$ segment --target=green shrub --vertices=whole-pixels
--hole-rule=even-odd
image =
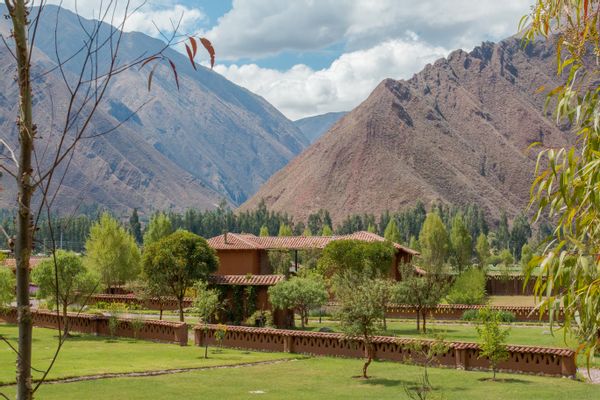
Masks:
[[[482,304],[486,295],[485,289],[486,281],[485,272],[477,268],[470,268],[457,277],[452,286],[446,298],[449,304],[467,304],[471,305],[476,304]]]
[[[143,317],[139,316],[138,316],[130,321],[130,325],[133,331],[134,336],[137,340],[140,331],[142,330],[145,324],[145,321]]]
[[[516,321],[516,317],[514,313],[507,311],[496,311],[497,316],[499,321],[505,323],[511,323]]]
[[[516,321],[516,317],[514,313],[507,311],[501,311],[503,310],[498,311],[492,310],[492,312],[499,322],[506,323],[511,323]],[[460,320],[469,321],[481,321],[484,316],[482,316],[481,310],[477,309],[471,309],[465,311],[462,316]]]
[[[462,316],[461,319],[467,321],[475,321],[479,319],[479,310],[475,309],[470,309],[466,311],[465,311]]]
[[[271,311],[265,310],[257,310],[249,317],[245,321],[245,325],[249,326],[264,327],[274,327],[273,317]]]

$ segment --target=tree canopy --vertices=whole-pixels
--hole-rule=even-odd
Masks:
[[[325,276],[330,276],[348,271],[355,273],[366,273],[370,276],[374,277],[387,276],[391,268],[395,250],[393,246],[388,242],[368,242],[356,240],[336,240],[329,243],[324,249],[318,263],[318,270]]]
[[[151,284],[164,285],[172,296],[178,300],[180,320],[183,321],[183,309],[182,302],[187,290],[200,280],[206,281],[211,273],[215,272],[218,267],[218,260],[215,250],[210,247],[204,238],[187,231],[179,230],[151,244],[145,248],[143,256],[143,271],[146,278]]]
[[[169,235],[174,232],[171,220],[165,213],[157,213],[152,216],[146,229],[144,233],[143,240],[144,245],[147,246]]]
[[[88,239],[86,242],[86,255],[84,262],[94,271],[98,274],[102,283],[109,288],[124,284],[135,279],[138,275],[140,271],[140,251],[132,235],[107,213],[103,213],[98,222],[92,225]]]
[[[320,307],[328,301],[328,293],[322,280],[317,277],[294,277],[288,280],[280,282],[269,288],[268,292],[270,301],[275,308],[280,309],[291,309],[298,313],[300,318],[303,329],[308,319],[308,312],[312,309]]]

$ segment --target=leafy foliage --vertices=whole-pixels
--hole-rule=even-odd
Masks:
[[[315,278],[308,278],[294,277],[288,280],[280,282],[269,288],[268,292],[270,301],[275,309],[292,309],[299,314],[302,328],[304,328],[307,322],[309,311],[314,308],[320,307],[328,301],[328,293],[322,280]]]
[[[427,214],[424,224],[419,235],[419,240],[421,251],[421,258],[423,263],[436,269],[441,268],[444,264],[446,262],[449,250],[449,240],[447,231],[440,216],[435,211]]]
[[[13,300],[15,296],[15,278],[13,273],[7,268],[0,268],[0,309],[9,305]]]
[[[98,222],[93,224],[90,230],[90,235],[86,243],[86,255],[84,262],[94,271],[98,274],[102,283],[108,288],[124,284],[135,279],[138,275],[140,271],[140,252],[133,237],[113,218],[107,213],[103,213]]]
[[[478,358],[488,358],[493,372],[493,381],[496,377],[497,366],[500,362],[507,359],[509,355],[505,343],[510,331],[508,328],[503,328],[499,325],[501,321],[498,313],[488,307],[479,310],[479,315],[481,323],[476,327],[480,341],[479,345],[481,350]]]
[[[565,84],[549,90],[546,105],[555,104],[554,113],[557,123],[567,122],[577,139],[575,146],[568,148],[544,148],[539,152],[531,192],[530,204],[536,211],[535,220],[546,218],[558,221],[552,237],[541,255],[533,260],[542,269],[536,281],[535,290],[541,301],[540,310],[549,310],[553,323],[560,306],[564,311],[564,334],[575,331],[588,357],[588,362],[600,345],[600,250],[600,206],[598,186],[600,179],[600,86],[598,82],[598,58],[600,54],[600,0],[538,0],[530,15],[523,17],[520,25],[524,30],[525,41],[532,41],[538,36],[553,39],[557,50],[557,74],[565,77]]]
[[[367,273],[357,273],[347,271],[336,276],[334,285],[336,297],[341,304],[337,314],[342,332],[350,339],[361,339],[365,348],[365,363],[363,367],[363,377],[368,379],[367,370],[373,358],[372,337],[382,330],[383,319],[385,314],[385,308],[381,303],[376,286],[377,282]]]
[[[458,214],[453,218],[450,236],[452,251],[459,272],[469,265],[470,263],[473,251],[472,248],[472,239],[463,219],[462,215]]]
[[[60,308],[65,318],[68,306],[75,304],[83,305],[87,299],[95,290],[98,286],[97,278],[90,273],[84,265],[80,256],[76,253],[60,250],[55,253],[55,258],[49,258],[44,260],[33,270],[32,279],[38,286],[38,297],[46,300],[50,303]]]
[[[143,238],[144,245],[147,246],[169,235],[174,232],[174,230],[171,221],[167,215],[163,213],[155,213],[151,218],[147,228],[145,231]]]
[[[476,268],[470,268],[458,276],[452,285],[446,299],[451,304],[482,304],[485,299],[486,294],[485,290],[486,282],[486,275],[483,270]]]
[[[182,302],[187,290],[200,280],[207,280],[209,275],[217,270],[218,260],[215,252],[202,237],[186,231],[178,230],[170,235],[155,242],[145,248],[143,258],[143,270],[147,280],[153,284],[162,285],[178,300],[180,321],[183,321],[183,309]]]
[[[384,242],[367,242],[356,240],[337,240],[329,243],[324,249],[318,263],[318,270],[325,276],[330,276],[341,273],[348,272],[359,274],[365,274],[373,278],[384,276],[388,276],[394,254],[394,248],[390,243]]]

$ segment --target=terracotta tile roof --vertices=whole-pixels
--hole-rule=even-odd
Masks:
[[[237,285],[260,286],[269,286],[273,285],[285,279],[284,275],[210,275],[209,281],[214,284],[221,285]]]
[[[350,239],[370,242],[381,241],[385,241],[384,237],[365,231],[360,231],[349,235],[327,236],[300,236],[278,237],[271,236],[267,237],[259,237],[254,235],[230,233],[214,237],[208,240],[209,245],[215,249],[220,250],[265,250],[282,249],[299,250],[316,248],[321,249],[333,240],[346,240]],[[399,250],[412,255],[419,255],[417,251],[408,248],[394,242],[394,247]]]

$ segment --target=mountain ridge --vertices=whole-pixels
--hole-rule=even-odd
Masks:
[[[497,219],[503,209],[513,216],[524,210],[528,201],[535,154],[525,154],[530,143],[540,141],[547,146],[561,146],[567,143],[567,136],[549,120],[543,110],[545,95],[535,91],[542,85],[549,88],[559,84],[558,79],[547,72],[555,70],[555,53],[551,43],[536,42],[523,49],[519,39],[512,37],[496,44],[485,42],[470,52],[457,50],[427,66],[408,80],[386,79],[379,84],[366,100],[348,114],[299,156],[278,172],[248,201],[241,206],[241,210],[253,209],[263,198],[268,207],[276,211],[284,211],[301,220],[321,208],[328,209],[336,221],[350,214],[375,213],[398,210],[413,205],[420,200],[427,203],[442,202],[458,205],[478,203],[490,218]]]

